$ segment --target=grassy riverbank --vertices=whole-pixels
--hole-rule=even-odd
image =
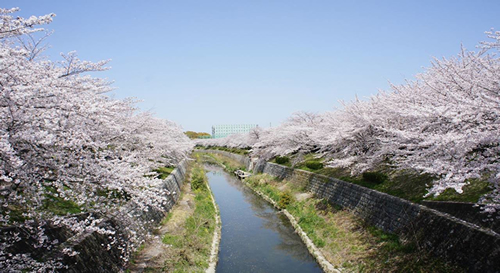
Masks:
[[[248,155],[250,150],[249,148],[245,149],[237,148],[221,147],[217,146],[209,147],[209,149],[213,150],[217,150],[224,151],[237,154],[244,155]],[[194,148],[198,150],[203,150],[207,148],[198,146]]]
[[[212,202],[211,193],[207,183],[207,179],[202,165],[197,161],[189,170],[189,177],[183,187],[181,196],[179,201],[163,220],[160,227],[156,230],[156,237],[146,244],[135,256],[133,260],[130,272],[204,272],[208,268],[214,232],[217,225],[215,220],[216,210]]]
[[[191,172],[190,177],[191,192],[194,194],[194,209],[191,214],[178,224],[179,227],[163,236],[162,242],[170,247],[171,253],[171,259],[166,260],[163,269],[167,272],[193,272],[204,271],[208,267],[208,263],[213,235],[216,223],[214,218],[216,211],[212,203],[211,195],[207,185],[207,180],[202,166],[196,163]],[[170,219],[165,222],[173,221]]]
[[[366,225],[363,221],[346,210],[332,206],[322,199],[313,198],[311,194],[304,192],[304,186],[288,180],[280,181],[266,174],[259,174],[246,179],[247,185],[265,194],[276,202],[282,208],[286,208],[297,220],[300,226],[304,230],[330,263],[337,268],[342,268],[348,272],[461,272],[460,269],[445,263],[437,259],[418,248],[416,244],[407,240],[402,240],[396,235],[386,233],[375,227]]]
[[[232,173],[237,170],[239,170],[237,169],[246,170],[246,166],[241,165],[238,161],[235,160],[222,155],[213,153],[208,153],[199,152],[195,153],[198,154],[202,160],[209,163],[213,163],[223,165],[223,166],[228,172]]]
[[[309,193],[305,192],[305,185],[294,181],[285,180],[281,181],[265,174],[259,174],[246,179],[247,185],[271,198],[282,208],[286,208],[295,218],[300,226],[304,230],[330,263],[346,272],[462,272],[463,270],[442,262],[419,248],[418,245],[408,240],[404,240],[393,234],[386,233],[377,228],[367,225],[360,219],[346,210],[332,206],[324,200],[315,198]],[[231,169],[236,168],[235,163],[219,155],[215,156],[211,155],[212,159],[222,162],[221,157],[225,163],[231,165]]]

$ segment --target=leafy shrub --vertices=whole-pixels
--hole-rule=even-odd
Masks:
[[[318,170],[323,168],[323,163],[315,161],[307,161],[305,164],[307,168],[311,169],[312,170]]]
[[[278,203],[278,207],[282,209],[286,208],[291,202],[292,201],[292,197],[290,193],[285,192],[280,195],[280,198]]]
[[[275,159],[276,163],[281,164],[285,164],[289,163],[290,159],[289,158],[285,156],[281,157],[282,156],[277,156]]]
[[[191,188],[192,190],[203,189],[205,188],[205,183],[204,179],[205,175],[202,169],[196,169],[194,170],[193,170],[191,182]]]
[[[362,174],[363,179],[368,182],[375,184],[380,184],[384,182],[388,179],[388,176],[385,174],[378,172],[366,172]]]

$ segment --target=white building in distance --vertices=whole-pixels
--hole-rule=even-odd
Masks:
[[[247,133],[251,131],[254,127],[255,128],[259,126],[256,124],[232,124],[230,125],[213,125],[212,128],[212,138],[222,138],[230,135],[242,133]]]

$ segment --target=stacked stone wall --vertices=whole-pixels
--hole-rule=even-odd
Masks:
[[[493,231],[465,221],[447,214],[383,193],[354,184],[329,177],[272,163],[260,161],[254,166],[254,172],[266,173],[279,178],[306,184],[308,190],[314,193],[319,198],[325,198],[331,203],[348,209],[372,225],[376,226],[385,231],[397,234],[415,240],[419,245],[434,254],[447,260],[464,266],[471,272],[500,272],[500,235]]]

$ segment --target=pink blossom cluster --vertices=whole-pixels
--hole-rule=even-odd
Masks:
[[[500,210],[500,60],[497,54],[500,47],[500,32],[491,31],[486,33],[490,41],[480,43],[477,51],[469,51],[463,48],[457,56],[449,58],[434,59],[431,66],[413,80],[401,85],[393,85],[390,92],[380,92],[366,100],[357,100],[344,104],[341,109],[320,114],[304,113],[295,114],[278,127],[267,129],[258,128],[246,135],[236,135],[221,139],[198,140],[197,145],[207,146],[252,147],[252,155],[269,158],[279,155],[314,152],[327,159],[328,166],[349,168],[353,174],[358,174],[384,164],[401,169],[408,169],[431,174],[437,177],[428,193],[437,195],[450,188],[462,193],[462,187],[468,184],[471,179],[488,180],[494,192],[485,196],[479,201],[486,206],[486,210],[491,212]]]
[[[85,72],[105,70],[108,61],[92,62],[80,60],[74,52],[62,55],[62,61],[54,62],[41,57],[43,49],[39,36],[44,30],[37,26],[51,22],[54,14],[37,17],[33,16],[28,19],[12,16],[19,9],[0,9],[0,225],[24,227],[32,238],[36,238],[33,248],[45,248],[54,243],[45,236],[43,230],[36,230],[47,222],[68,227],[78,234],[96,230],[105,233],[94,218],[59,217],[45,207],[50,198],[72,202],[84,212],[102,215],[116,211],[125,203],[133,203],[141,208],[162,207],[167,201],[170,193],[161,187],[162,181],[151,171],[162,166],[174,166],[187,156],[192,149],[193,144],[183,133],[179,126],[171,122],[153,117],[150,113],[138,112],[135,99],[116,100],[105,95],[112,88],[107,80],[84,74]],[[51,264],[38,262],[26,253],[13,255],[7,251],[15,242],[11,238],[2,238],[0,245],[0,271],[37,270],[52,266],[63,266],[55,260]],[[72,249],[65,249],[64,254],[76,255]]]

